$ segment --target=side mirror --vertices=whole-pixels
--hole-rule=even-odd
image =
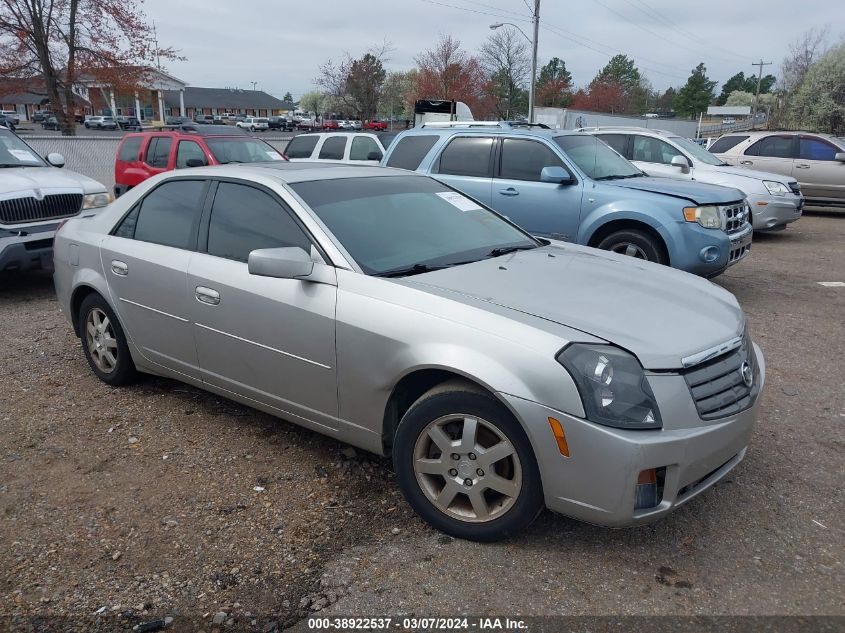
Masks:
[[[845,152],[837,152],[834,157],[834,160],[840,162],[845,162]]]
[[[682,169],[682,171],[686,171],[690,167],[688,160],[684,156],[676,155],[671,158],[670,165],[674,167],[678,167]]]
[[[186,161],[186,167],[202,167],[207,165],[206,161],[202,159],[195,158],[191,158]]]
[[[372,151],[374,152],[370,152],[367,156],[367,160],[376,161],[381,161],[383,157],[382,153],[378,151]]]
[[[541,171],[540,178],[541,182],[553,183],[564,186],[569,186],[575,184],[575,180],[563,167],[557,166],[546,166]]]
[[[281,247],[283,248],[260,249],[250,252],[248,259],[248,272],[254,275],[284,279],[292,279],[305,277],[311,274],[314,268],[314,262],[309,254],[300,247]]]
[[[61,154],[53,152],[48,154],[46,158],[49,164],[53,166],[58,168],[62,168],[65,164],[65,159]]]

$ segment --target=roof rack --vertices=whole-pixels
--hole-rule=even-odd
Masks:
[[[552,129],[548,125],[541,123],[532,123],[520,121],[450,121],[446,122],[424,122],[421,127],[426,128],[487,128],[492,127],[501,128],[534,127],[542,129]]]

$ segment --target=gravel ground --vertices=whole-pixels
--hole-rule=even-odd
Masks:
[[[55,301],[49,275],[0,277],[0,420],[0,615],[87,616],[101,610],[133,623],[171,614],[242,624],[273,619],[288,627],[309,613],[374,615],[395,614],[768,614],[845,615],[842,469],[845,396],[841,381],[845,351],[845,288],[822,287],[818,281],[845,281],[845,217],[810,216],[780,234],[756,236],[752,256],[715,281],[738,295],[767,359],[768,381],[749,456],[727,480],[655,525],[621,531],[593,527],[546,512],[527,532],[504,544],[484,545],[454,540],[425,527],[400,497],[387,462],[226,400],[166,379],[148,378],[132,388],[112,389],[93,377]]]

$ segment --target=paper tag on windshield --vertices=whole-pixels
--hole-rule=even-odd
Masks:
[[[14,149],[8,149],[9,153],[13,156],[22,161],[33,162],[39,162],[37,158],[30,152],[26,150]]]
[[[465,212],[468,211],[480,210],[481,208],[476,202],[456,192],[439,192],[435,194],[458,209]]]
[[[272,160],[283,160],[282,156],[279,153],[271,151],[266,151],[267,156]]]

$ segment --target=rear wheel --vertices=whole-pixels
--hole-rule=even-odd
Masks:
[[[99,294],[91,294],[83,300],[79,313],[79,333],[86,358],[91,368],[98,377],[109,385],[117,386],[132,383],[137,377],[137,372],[131,357],[123,330],[116,316],[104,299]]]
[[[496,541],[512,535],[529,525],[543,508],[543,498],[539,472],[531,446],[521,426],[504,406],[485,393],[473,390],[470,384],[452,382],[434,388],[417,400],[403,417],[394,440],[393,458],[399,485],[412,507],[433,527],[459,538],[481,541]]]
[[[597,246],[601,249],[608,250],[620,254],[657,263],[664,264],[668,263],[662,247],[652,236],[643,231],[635,229],[628,229],[615,232],[602,239]]]

